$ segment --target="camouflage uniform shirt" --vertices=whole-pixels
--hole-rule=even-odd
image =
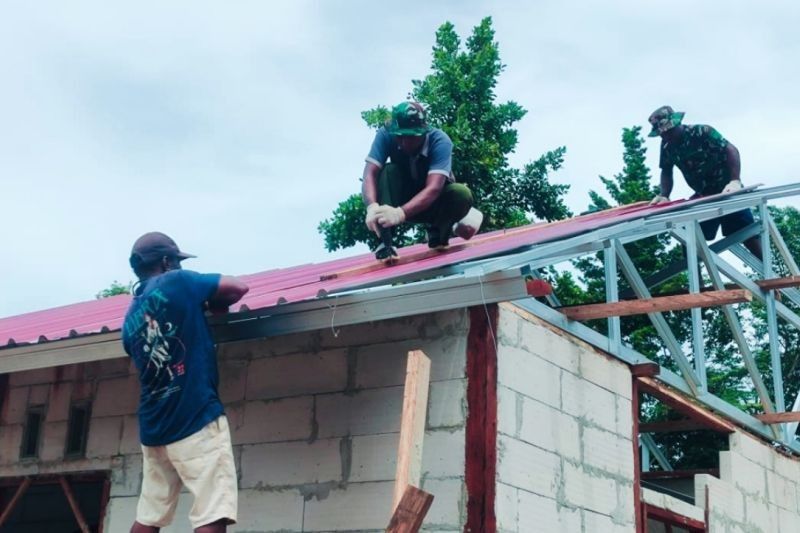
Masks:
[[[728,141],[718,132],[713,128],[707,125],[685,125],[681,139],[676,142],[661,141],[660,168],[669,170],[673,165],[678,167],[684,176],[688,184],[693,190],[702,195],[708,195],[720,193],[731,179],[730,171],[727,161],[727,151]]]

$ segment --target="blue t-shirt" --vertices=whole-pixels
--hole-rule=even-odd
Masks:
[[[126,315],[123,327],[122,338],[125,350],[137,366],[141,388],[139,408],[140,443],[147,446],[161,446],[180,440],[198,431],[223,413],[223,407],[216,390],[219,382],[215,350],[204,312],[204,304],[217,290],[221,276],[217,274],[201,274],[186,270],[174,270],[145,280],[137,290]]]
[[[452,172],[452,159],[453,143],[449,137],[444,131],[434,128],[427,133],[425,141],[419,153],[411,156],[400,150],[395,137],[388,132],[385,127],[381,127],[377,131],[370,150],[365,160],[382,168],[388,159],[398,165],[415,181],[422,183],[426,181],[428,174],[441,174],[445,176],[447,182],[454,182],[455,178]]]

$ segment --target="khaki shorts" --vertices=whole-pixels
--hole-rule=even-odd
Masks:
[[[155,527],[164,527],[172,523],[182,486],[186,487],[195,499],[188,518],[194,529],[224,519],[233,524],[237,517],[237,478],[228,424],[224,414],[187,438],[164,446],[142,446],[143,456],[143,479],[141,495],[138,504],[136,521],[143,525]]]

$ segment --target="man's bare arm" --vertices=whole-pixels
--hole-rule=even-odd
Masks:
[[[660,187],[661,195],[667,198],[669,198],[673,188],[673,171],[672,167],[668,168],[662,168],[660,178]]]
[[[731,181],[740,181],[741,164],[739,152],[737,148],[733,144],[729,142],[726,148],[726,161],[731,177]]]
[[[368,206],[374,203],[378,202],[378,192],[377,183],[381,168],[377,165],[371,162],[367,162],[364,169],[362,188],[362,197],[365,205]]]
[[[207,302],[210,309],[226,309],[231,305],[240,300],[249,290],[248,285],[236,277],[230,276],[222,276],[216,291]]]

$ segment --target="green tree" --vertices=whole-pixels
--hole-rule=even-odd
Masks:
[[[95,299],[101,299],[110,297],[122,294],[131,294],[133,283],[131,282],[124,284],[120,283],[115,279],[110,286],[102,290],[95,295]]]
[[[482,231],[523,225],[535,218],[549,221],[566,218],[571,215],[562,198],[570,186],[549,183],[548,176],[562,166],[566,148],[558,147],[519,169],[510,167],[508,157],[517,146],[517,132],[514,126],[527,112],[515,102],[496,103],[495,88],[500,74],[505,67],[501,62],[491,18],[485,18],[475,28],[463,47],[453,25],[448,22],[437,29],[430,74],[421,80],[413,80],[410,97],[426,105],[430,125],[444,130],[454,142],[453,170],[458,180],[468,185],[474,194],[477,206],[485,215]],[[330,251],[351,246],[359,242],[376,245],[377,238],[364,227],[365,208],[359,194],[354,194],[339,204],[331,218],[322,221],[317,229],[324,235],[326,249]],[[369,127],[376,128],[382,126],[389,115],[388,107],[379,106],[362,113],[362,118]],[[403,245],[424,240],[424,231],[413,232],[408,224],[400,227],[396,233],[398,244]]]

